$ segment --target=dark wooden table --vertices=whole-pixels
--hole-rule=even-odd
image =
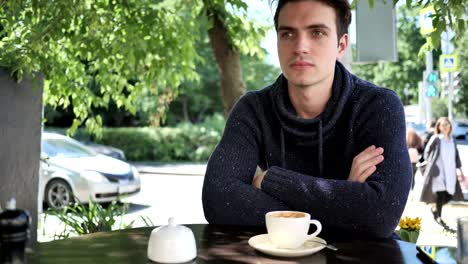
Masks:
[[[268,263],[321,263],[325,264],[344,263],[390,263],[394,264],[401,263],[422,263],[417,256],[417,251],[414,244],[396,240],[367,241],[362,240],[331,243],[340,249],[336,252],[325,248],[319,252],[309,256],[294,258],[282,258],[269,256],[256,251],[248,245],[248,239],[253,236],[264,232],[265,230],[223,226],[202,225],[186,225],[194,231],[197,247],[197,258],[189,263],[224,263],[228,264],[243,263],[253,263],[257,264]],[[29,252],[27,256],[27,263],[108,263],[114,264],[127,263],[133,264],[142,263],[152,263],[147,258],[147,248],[149,237],[153,227],[149,227],[92,234],[68,239],[37,244],[33,252]]]

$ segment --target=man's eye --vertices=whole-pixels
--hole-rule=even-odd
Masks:
[[[320,37],[324,35],[325,34],[321,31],[317,30],[313,31],[312,32],[312,36],[316,37]]]
[[[284,39],[288,39],[292,37],[294,35],[290,32],[284,32],[280,33],[280,38]]]

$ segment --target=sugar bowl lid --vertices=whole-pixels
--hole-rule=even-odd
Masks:
[[[148,245],[148,258],[153,261],[163,263],[179,263],[191,261],[196,257],[196,244],[194,235],[191,229],[185,226],[177,224],[174,218],[168,218],[168,225],[157,227],[151,233]]]

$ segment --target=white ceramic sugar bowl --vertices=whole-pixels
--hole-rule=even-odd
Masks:
[[[182,225],[177,225],[174,218],[169,218],[168,225],[155,228],[151,233],[148,246],[148,257],[151,261],[163,263],[177,263],[188,262],[194,259],[197,255],[195,238],[191,229]]]

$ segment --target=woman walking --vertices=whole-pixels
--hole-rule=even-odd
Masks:
[[[442,117],[436,122],[435,129],[435,133],[430,139],[424,151],[424,157],[427,162],[427,166],[424,172],[425,180],[421,195],[421,201],[428,203],[435,203],[436,207],[431,209],[434,219],[445,228],[448,228],[441,218],[442,214],[442,207],[451,200],[459,201],[463,201],[463,196],[459,182],[457,178],[457,171],[458,169],[460,179],[463,181],[464,177],[461,167],[461,162],[455,141],[452,135],[452,125],[448,118]]]

